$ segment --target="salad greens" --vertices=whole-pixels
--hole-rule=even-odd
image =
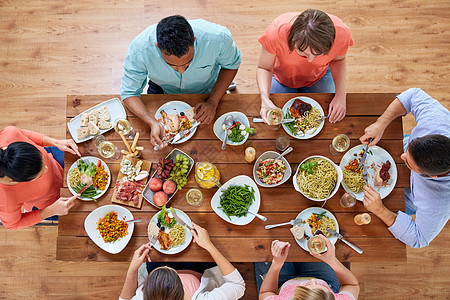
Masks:
[[[158,221],[157,224],[161,229],[161,226],[169,228],[173,228],[172,227],[177,224],[177,222],[175,218],[170,218],[168,215],[170,211],[174,215],[176,214],[174,209],[171,206],[170,210],[164,205],[163,205],[157,217]]]
[[[84,160],[80,159],[78,161],[77,167],[80,171],[81,174],[85,174],[90,177],[93,179],[97,171],[96,165],[92,162],[88,164],[85,163]]]
[[[244,140],[247,133],[251,135],[254,135],[256,130],[255,129],[255,128],[248,127],[241,123],[237,121],[229,128],[228,137],[228,139],[233,142],[237,143],[242,141]]]
[[[96,165],[92,162],[88,164],[84,161],[84,160],[80,159],[77,162],[77,167],[79,170],[81,174],[85,174],[93,180],[96,174],[97,170],[97,169]],[[101,192],[97,190],[95,186],[91,185],[81,193],[81,196],[87,198],[91,199],[97,202],[94,198],[96,196],[100,194],[101,194]],[[80,182],[77,187],[73,187],[73,190],[77,193],[87,185]]]

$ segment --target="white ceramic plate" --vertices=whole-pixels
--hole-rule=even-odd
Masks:
[[[325,215],[326,216],[335,221],[336,225],[336,232],[339,233],[339,225],[336,218],[335,217],[331,212],[323,208],[317,207],[311,207],[304,210],[298,214],[296,218],[298,219],[299,218],[306,222],[299,227],[304,227],[305,233],[305,234],[312,238],[313,235],[311,229],[311,228],[307,222],[307,219],[314,213],[320,214],[321,213],[326,212]],[[300,240],[295,239],[297,240],[296,241],[301,248],[308,252],[309,252],[309,250],[307,246],[307,241],[304,237]],[[338,238],[333,236],[329,238],[329,239],[332,244],[335,244]]]
[[[100,130],[100,135],[112,129],[118,119],[126,119],[126,113],[124,108],[121,102],[118,98],[113,98],[84,111],[85,113],[89,113],[91,111],[99,108],[105,104],[110,115],[110,119],[109,122],[111,123],[112,127],[108,129]],[[72,137],[76,143],[80,143],[92,139],[95,135],[89,135],[82,139],[77,139],[77,130],[80,126],[81,113],[73,118],[67,123],[69,131]]]
[[[143,192],[143,196],[146,200],[148,202],[152,205],[160,209],[161,209],[161,207],[154,204],[153,199],[154,192],[150,190],[149,185],[150,179],[154,177],[161,178],[157,175],[157,171],[155,171],[149,179],[145,187]],[[194,160],[188,155],[184,152],[176,148],[175,147],[166,157],[166,158],[171,159],[175,162],[177,153],[178,154],[183,154],[188,157],[188,158],[190,162],[190,166],[186,175],[186,177],[188,177],[194,165]],[[172,199],[179,189],[177,188],[174,193],[170,194],[168,198],[168,200],[166,204]],[[163,183],[167,180],[162,178],[161,179]]]
[[[161,107],[160,106],[155,114],[156,121],[162,118],[161,115],[161,111],[163,110],[168,114],[178,114],[178,115],[182,112],[183,112],[192,108],[190,105],[182,101],[171,101],[164,104]],[[188,140],[193,136],[197,129],[197,126],[190,134],[173,143],[174,144],[179,144],[184,142]],[[195,124],[196,121],[195,121],[191,124]]]
[[[286,167],[286,169],[283,177],[281,181],[275,184],[267,184],[261,181],[258,177],[256,173],[259,167],[260,162],[263,160],[268,159],[272,159],[276,158],[279,154],[277,152],[273,151],[268,151],[259,156],[254,165],[253,172],[254,179],[258,185],[265,187],[275,187],[280,185],[287,181],[291,176],[292,174],[292,170],[288,161],[283,156],[280,158],[284,163]]]
[[[306,158],[299,164],[293,178],[293,184],[295,189],[308,199],[314,201],[324,201],[329,199],[334,196],[337,191],[338,190],[343,177],[341,169],[333,162],[328,158],[323,156],[318,155],[314,155]],[[317,199],[311,198],[303,194],[303,193],[300,189],[297,182],[297,175],[300,169],[301,164],[310,159],[312,158],[322,158],[328,161],[332,164],[336,171],[338,176],[337,181],[334,188],[328,197],[324,199]]]
[[[133,233],[134,227],[134,223],[128,224],[128,234],[124,237],[114,242],[110,243],[106,243],[101,236],[99,230],[97,230],[97,226],[100,219],[104,217],[107,213],[115,211],[118,215],[118,220],[132,220],[133,216],[131,212],[124,207],[116,205],[106,205],[98,208],[92,211],[86,218],[84,224],[85,230],[86,232],[93,242],[103,250],[112,254],[116,254],[122,251],[126,246],[130,240]]]
[[[94,199],[97,199],[104,195],[108,189],[111,182],[111,173],[107,165],[104,161],[99,158],[91,156],[85,156],[87,157],[83,157],[79,158],[82,159],[86,162],[84,163],[89,163],[93,162],[96,166],[99,160],[101,161],[101,165],[102,165],[109,176],[108,178],[108,182],[104,190],[96,190],[101,192],[100,194],[94,197]],[[77,194],[72,188],[69,183],[68,176],[67,177],[67,184],[69,189],[73,195]],[[68,175],[72,169],[77,167],[77,161],[73,163],[69,169],[69,170]],[[80,197],[77,199],[88,201],[92,201],[91,199],[84,197]]]
[[[247,213],[247,216],[238,217],[234,216],[231,216],[231,220],[223,211],[223,210],[219,208],[220,204],[220,196],[222,195],[222,191],[224,191],[230,186],[234,185],[239,186],[243,186],[246,184],[252,187],[255,192],[254,196],[255,198],[253,202],[248,209],[256,213],[259,211],[260,203],[261,202],[259,189],[254,181],[249,177],[245,175],[240,175],[233,178],[228,181],[220,188],[216,192],[213,196],[211,200],[211,206],[216,214],[224,220],[232,224],[239,225],[245,225],[250,223],[255,217],[253,214]]]
[[[300,96],[302,97],[296,97],[290,100],[284,105],[282,109],[283,113],[283,116],[285,116],[295,99],[299,99],[307,103],[311,104],[313,108],[315,108],[319,110],[321,114],[321,116],[324,116],[324,112],[322,108],[319,103],[312,99],[308,97]],[[301,136],[297,134],[292,134],[286,125],[287,124],[282,124],[283,127],[286,132],[287,133],[291,136],[297,139],[309,139],[313,137],[319,133],[322,129],[324,125],[324,121],[322,121],[319,125],[317,129],[311,134],[309,133],[305,133],[305,135]]]
[[[162,250],[160,247],[159,241],[157,241],[155,245],[152,247],[158,251],[165,254],[176,254],[181,252],[188,247],[192,240],[192,235],[188,228],[184,227],[185,229],[185,239],[184,243],[178,246],[170,248],[169,250]],[[192,227],[192,222],[187,214],[182,211],[178,209],[174,208],[175,211],[178,217],[180,217],[184,222],[185,220],[186,224]],[[157,217],[160,212],[159,212],[155,214],[154,215],[150,221],[151,222],[157,224],[158,220]]]
[[[248,119],[244,113],[235,111],[236,112],[229,112],[224,114],[218,118],[214,124],[213,129],[214,133],[219,140],[223,142],[223,139],[225,135],[225,131],[223,130],[222,126],[226,117],[229,115],[233,115],[234,121],[237,121],[249,128],[250,124]],[[232,142],[232,141],[228,139],[226,144],[235,146],[244,144],[247,140],[249,136],[248,132],[244,138],[245,139],[240,142]]]
[[[368,148],[368,153],[366,157],[365,165],[367,166],[368,180],[368,184],[372,187],[379,192],[382,199],[389,195],[395,186],[398,177],[396,165],[394,160],[390,154],[385,150],[378,146],[373,146]],[[371,167],[373,163],[376,168],[378,168],[382,166],[388,159],[391,164],[390,168],[389,173],[391,177],[389,181],[387,186],[383,187],[374,187],[375,170]],[[361,144],[350,149],[342,158],[340,164],[340,168],[344,169],[347,164],[352,160],[356,158],[362,158],[358,155],[365,146],[366,145]],[[363,200],[364,196],[364,191],[356,194],[347,187],[343,181],[341,181],[342,186],[347,192],[355,194],[356,198],[361,201]],[[354,156],[355,153],[359,156]]]

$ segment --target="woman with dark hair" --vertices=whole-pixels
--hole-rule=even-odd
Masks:
[[[273,21],[258,40],[262,46],[257,69],[257,81],[261,97],[261,117],[269,124],[266,117],[268,111],[275,106],[269,97],[270,93],[336,93],[328,108],[329,121],[333,123],[341,120],[345,117],[346,109],[346,55],[348,47],[353,45],[350,29],[337,17],[315,9],[308,9],[300,14],[295,12],[282,14]]]
[[[201,300],[235,300],[240,298],[244,295],[245,287],[244,281],[238,270],[226,259],[212,243],[206,230],[198,225],[193,224],[191,232],[195,243],[210,253],[217,266],[207,269],[201,274],[191,270],[176,270],[167,266],[162,266],[154,268],[149,274],[147,270],[153,268],[149,255],[149,244],[145,244],[136,250],[129,267],[125,281],[119,300],[125,300],[129,299],[138,300],[144,299],[161,300],[187,300],[192,299]],[[145,264],[146,260],[150,263]]]
[[[282,300],[286,299],[295,300],[332,300],[336,299],[349,300],[354,300],[358,298],[360,288],[356,278],[335,256],[335,247],[325,236],[321,235],[326,240],[327,251],[322,254],[310,254],[324,262],[294,263],[285,263],[291,243],[273,240],[271,248],[273,259],[271,264],[261,263],[255,263],[255,273],[259,296],[259,300]],[[261,278],[265,278],[261,285]],[[267,272],[265,270],[269,268]]]
[[[18,229],[33,225],[49,217],[56,215],[66,215],[72,206],[78,195],[70,198],[60,198],[60,189],[63,185],[64,174],[63,167],[63,151],[67,151],[73,154],[80,156],[77,145],[71,140],[57,140],[32,131],[22,130],[13,126],[9,126],[0,131],[0,219],[5,227],[12,230]],[[37,210],[32,209],[37,206]]]

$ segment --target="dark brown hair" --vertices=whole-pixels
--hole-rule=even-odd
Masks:
[[[45,165],[45,160],[41,152],[34,145],[24,142],[14,142],[7,146],[8,147],[4,150],[0,148],[0,178],[6,176],[17,182],[27,182],[36,178],[36,177]]]
[[[335,296],[330,292],[325,292],[324,290],[316,288],[314,289],[310,289],[306,287],[302,286],[297,286],[294,291],[294,295],[292,299],[293,300],[334,300]]]
[[[319,10],[313,9],[308,9],[299,15],[292,25],[289,32],[288,39],[288,45],[290,50],[292,51],[296,48],[303,52],[309,47],[314,55],[328,54],[334,42],[336,33],[335,27],[330,17],[325,13]]]
[[[155,269],[149,274],[146,283],[144,287],[144,300],[184,300],[184,291],[182,283],[180,278],[175,270],[169,267],[164,266]]]
[[[433,176],[436,175],[442,175],[450,171],[450,138],[443,135],[435,134],[420,137],[415,139],[410,142],[407,149],[416,164],[424,174]]]

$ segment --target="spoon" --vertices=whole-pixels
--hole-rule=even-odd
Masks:
[[[291,147],[290,147],[287,149],[275,158],[274,160],[277,160],[283,156],[291,152],[292,150],[293,152],[293,148]]]
[[[228,129],[233,125],[234,121],[234,117],[232,115],[228,115],[225,119],[223,124],[225,125],[225,134],[223,139],[223,143],[221,149],[224,150],[225,150],[226,144],[226,142],[228,138]]]
[[[140,222],[142,221],[141,218],[135,218],[137,219],[127,220],[123,220],[129,224],[131,223]]]
[[[247,210],[247,212],[257,217],[263,221],[267,221],[267,217],[261,215],[250,210]]]

